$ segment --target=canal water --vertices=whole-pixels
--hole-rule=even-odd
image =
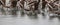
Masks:
[[[43,16],[39,14],[37,17],[29,16],[25,15],[23,16],[17,15],[19,16],[11,15],[0,15],[0,25],[60,25],[60,22],[58,18],[57,17],[52,19],[51,20],[49,16]]]

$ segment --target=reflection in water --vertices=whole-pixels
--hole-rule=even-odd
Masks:
[[[20,12],[22,17],[23,16],[24,16],[25,13],[23,11]]]
[[[17,8],[16,7],[11,10],[12,15],[17,15]]]
[[[29,16],[30,19],[38,19],[38,16]]]
[[[38,14],[34,12],[35,13],[31,13],[27,14],[27,17],[28,15],[31,19],[34,18],[32,19],[37,19],[38,18]],[[11,10],[9,11],[11,11],[11,15],[14,17],[15,17],[19,16],[17,15],[18,9],[14,8]],[[60,21],[60,16],[58,15],[52,15],[54,16],[49,16],[50,21],[51,19],[58,18]],[[4,9],[1,9],[1,12],[6,15],[7,14]],[[20,11],[21,14],[19,15],[23,16],[26,15],[23,11]],[[46,18],[46,14],[44,13],[42,13],[42,17],[45,19]]]
[[[57,16],[57,17],[59,20],[60,22],[60,16]]]
[[[12,15],[17,15],[16,11],[12,10]]]
[[[56,16],[53,17],[53,16],[50,16],[50,17],[48,16],[48,17],[45,17],[45,19],[43,19],[43,16],[41,16],[39,15],[39,16],[37,14],[36,15],[32,15],[32,16],[26,16],[24,15],[24,17],[18,16],[17,15],[11,15],[10,17],[8,14],[7,16],[2,16],[2,17],[0,17],[0,21],[2,21],[2,22],[0,22],[0,25],[6,25],[9,24],[9,25],[60,25],[59,18],[58,16],[57,17]],[[49,19],[52,19],[52,20],[49,20]],[[18,17],[20,17],[18,18]],[[49,17],[49,18],[48,18]]]
[[[50,19],[58,18],[60,21],[60,16],[58,15],[52,15],[54,16],[50,16]]]
[[[0,17],[0,25],[8,25],[6,24],[13,25],[60,25],[60,23],[57,18],[56,18],[52,20],[47,19],[43,19],[42,16],[36,16],[38,17],[33,16],[29,16],[25,17],[27,16],[22,17],[18,16],[15,17],[7,15],[8,16],[4,16]],[[18,19],[18,17],[19,17],[19,18]]]
[[[2,8],[1,7],[0,12],[2,12],[2,14],[6,15],[6,13],[4,9]]]
[[[54,16],[50,16],[50,20],[56,17]]]

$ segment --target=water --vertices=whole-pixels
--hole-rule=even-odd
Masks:
[[[42,15],[38,15],[38,17],[34,18],[36,17],[30,17],[26,15],[23,16],[25,17],[19,16],[21,15],[16,16],[8,15],[0,15],[0,25],[60,25],[60,23],[58,19],[59,18],[52,18],[54,19],[50,20],[47,15],[44,19]]]

